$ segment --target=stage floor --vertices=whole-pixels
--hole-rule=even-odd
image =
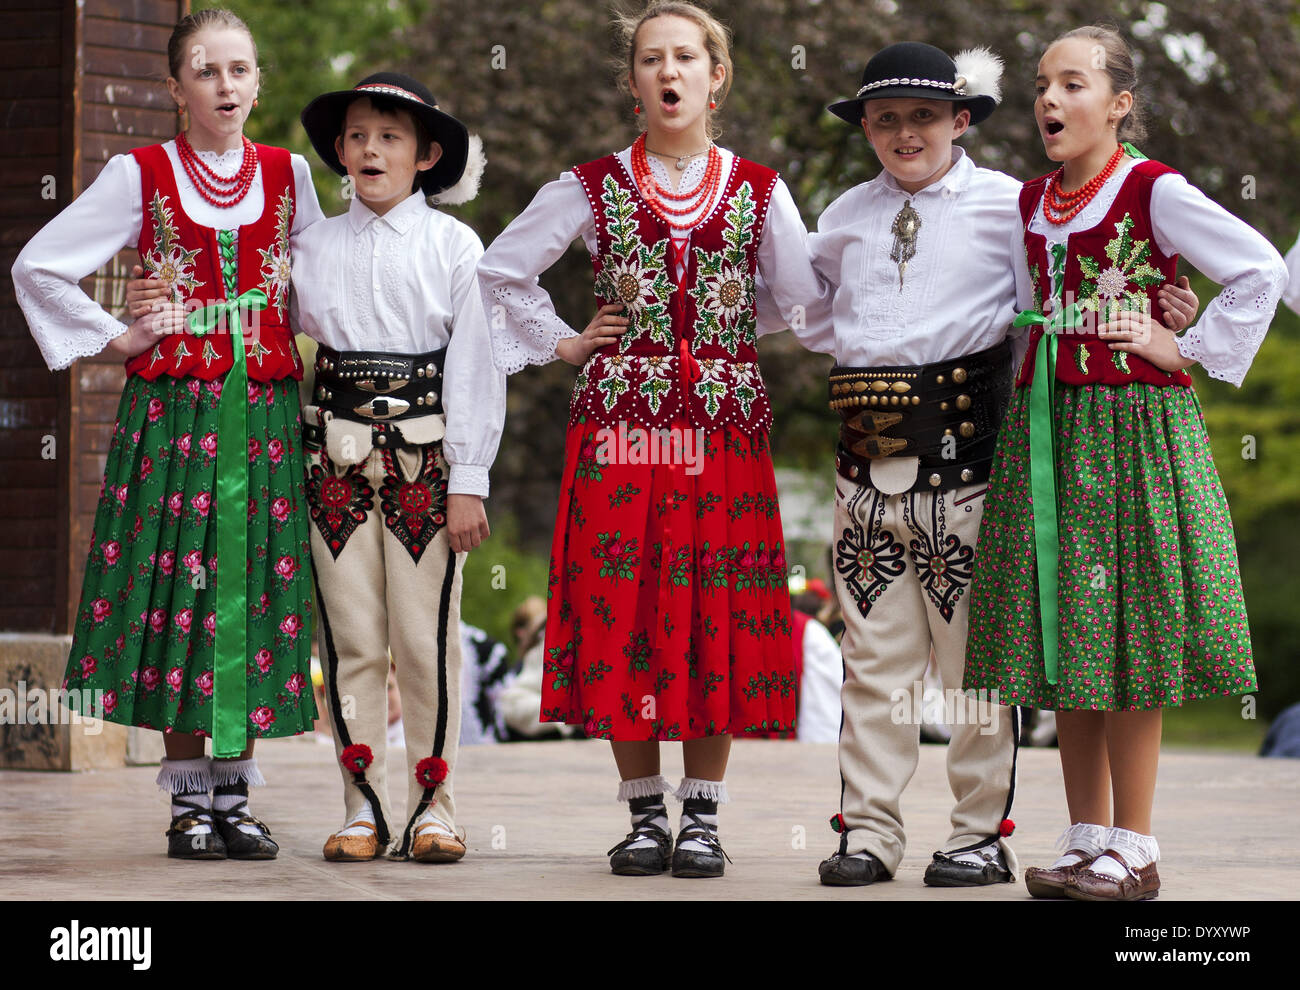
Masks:
[[[833,889],[819,885],[816,864],[835,850],[839,839],[826,824],[837,808],[839,782],[834,745],[750,740],[735,743],[728,780],[732,803],[721,810],[721,837],[734,863],[720,880],[612,877],[604,853],[628,831],[627,810],[614,802],[617,780],[608,745],[587,741],[463,747],[455,779],[459,824],[467,833],[469,853],[460,864],[434,866],[408,862],[326,863],[319,852],[326,837],[342,823],[341,785],[331,746],[302,738],[263,742],[257,752],[269,786],[253,792],[252,811],[269,824],[282,849],[277,861],[180,863],[165,858],[166,801],[154,784],[154,766],[81,773],[0,772],[0,900],[177,899],[201,879],[205,899],[331,900],[346,899],[531,899],[956,900],[1029,899],[1022,882],[977,889],[930,889],[921,884],[923,871],[948,829],[949,794],[942,746],[923,745],[919,769],[902,803],[910,844],[896,880],[863,888]],[[1160,772],[1154,829],[1162,848],[1160,900],[1191,899],[1226,901],[1297,898],[1300,890],[1300,765],[1294,760],[1166,750]],[[1056,750],[1021,749],[1013,844],[1024,866],[1048,863],[1066,819]],[[663,771],[673,781],[681,775],[679,747],[667,743]],[[389,780],[399,786],[405,770],[394,764]]]

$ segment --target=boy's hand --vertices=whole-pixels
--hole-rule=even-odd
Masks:
[[[469,494],[449,494],[447,505],[447,525],[451,550],[455,552],[464,552],[476,547],[489,536],[490,532],[481,496]]]
[[[165,284],[161,280],[154,278],[144,278],[144,269],[138,264],[131,269],[132,280],[128,282],[126,292],[127,311],[132,318],[136,318],[154,310],[156,306],[171,303],[172,299]]]
[[[1191,289],[1187,276],[1180,276],[1175,284],[1164,284],[1158,292],[1159,305],[1163,311],[1162,316],[1164,324],[1175,332],[1181,332],[1194,323],[1199,307],[1199,299]]]
[[[126,332],[111,340],[107,349],[128,360],[146,351],[169,334],[184,332],[186,316],[183,305],[169,303],[164,305],[156,312],[147,311],[132,322]]]
[[[571,364],[583,367],[595,349],[617,342],[620,336],[625,333],[630,322],[628,318],[616,315],[625,308],[622,303],[614,303],[602,307],[584,331],[579,336],[563,339],[556,345],[556,355]]]
[[[1111,321],[1098,326],[1098,338],[1108,342],[1112,351],[1125,351],[1142,357],[1165,372],[1175,372],[1191,366],[1195,361],[1183,357],[1177,347],[1177,338],[1172,330],[1154,321],[1149,314],[1130,311],[1119,312]]]

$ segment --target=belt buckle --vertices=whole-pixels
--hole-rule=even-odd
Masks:
[[[353,411],[359,415],[375,420],[384,420],[393,418],[407,411],[410,407],[410,403],[406,400],[399,398],[389,399],[378,397],[362,405],[354,407]]]

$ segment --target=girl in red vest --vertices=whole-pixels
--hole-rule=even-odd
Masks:
[[[1003,703],[1056,710],[1070,825],[1062,839],[1066,853],[1048,868],[1027,870],[1026,882],[1033,896],[1105,900],[1153,899],[1159,890],[1158,847],[1150,827],[1163,709],[1207,697],[1253,692],[1256,682],[1231,520],[1187,367],[1199,362],[1210,376],[1240,385],[1273,315],[1287,277],[1280,256],[1261,235],[1214,203],[1167,166],[1143,158],[1124,137],[1140,138],[1135,74],[1130,49],[1114,30],[1092,26],[1067,33],[1050,46],[1039,63],[1035,115],[1049,157],[1063,164],[1056,172],[1025,184],[1020,200],[1027,250],[1016,281],[1030,344],[1000,436],[979,539],[964,687],[997,690]],[[1178,337],[1150,315],[1158,288],[1175,279],[1179,254],[1225,288],[1184,335]]]
[[[17,298],[49,368],[58,369],[108,348],[126,361],[127,379],[111,438],[65,683],[73,703],[94,697],[85,714],[162,731],[166,752],[157,783],[173,795],[168,855],[188,859],[272,859],[278,850],[266,827],[247,812],[248,785],[264,783],[253,757],[254,739],[307,732],[316,714],[309,674],[311,606],[308,520],[305,512],[297,383],[303,372],[288,323],[291,236],[321,217],[306,161],[282,149],[252,144],[241,133],[258,95],[257,46],[242,21],[227,10],[205,10],[182,19],[170,37],[168,90],[186,127],[174,140],[112,158],[89,188],[31,240],[13,267]],[[173,305],[123,326],[81,291],[77,283],[130,245],[137,249],[144,267],[167,286]],[[213,761],[204,756],[206,736],[213,736]]]
[[[551,559],[542,720],[581,725],[588,736],[610,740],[621,779],[618,796],[631,810],[632,832],[610,852],[612,872],[629,875],[721,876],[725,862],[717,831],[717,804],[727,799],[724,775],[733,734],[792,733],[796,707],[785,552],[769,447],[770,407],[756,360],[756,279],[762,275],[785,322],[814,306],[820,290],[806,255],[806,232],[788,191],[774,172],[715,146],[713,112],[726,96],[732,73],[727,29],[693,4],[657,2],[625,24],[627,86],[645,130],[630,147],[567,172],[544,188],[486,252],[478,270],[498,365],[509,373],[559,357],[579,367],[571,402],[562,490]],[[536,279],[580,236],[593,259],[598,313],[580,334],[562,321]],[[660,761],[660,741],[682,741],[685,777],[675,792],[684,807],[674,852]]]

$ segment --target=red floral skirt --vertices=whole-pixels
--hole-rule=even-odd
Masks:
[[[580,420],[568,428],[564,476],[550,565],[541,720],[583,725],[587,736],[619,741],[684,740],[724,734],[793,734],[796,702],[784,544],[767,434],[749,436],[730,427],[695,435],[669,457],[662,446],[610,443],[604,454],[599,426]],[[703,435],[702,450],[692,440]]]

